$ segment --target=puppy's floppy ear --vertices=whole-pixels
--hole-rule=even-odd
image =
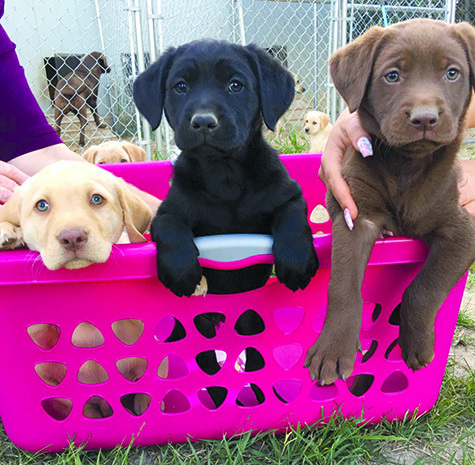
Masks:
[[[276,124],[279,119],[289,107],[293,100],[295,92],[295,82],[290,72],[285,69],[282,65],[267,52],[261,49],[254,44],[251,44],[245,47],[250,54],[252,63],[258,82],[260,102],[264,121],[266,125],[270,130],[274,130]]]
[[[162,116],[165,98],[167,77],[175,56],[176,48],[169,48],[160,58],[136,78],[133,85],[133,95],[135,103],[140,113],[147,119],[153,130],[159,126]]]
[[[129,188],[125,181],[119,178],[116,185],[118,198],[123,210],[125,228],[131,242],[145,242],[146,240],[142,233],[148,228],[152,218],[152,212],[146,203],[136,194]]]
[[[331,76],[336,88],[347,104],[351,113],[355,111],[359,106],[364,97],[371,74],[373,65],[377,50],[385,31],[382,27],[373,26],[361,36],[351,43],[341,48],[334,53],[330,60],[330,70]]]
[[[463,45],[464,46],[470,68],[470,81],[472,89],[475,89],[475,28],[470,24],[466,22],[462,22],[452,26]]]
[[[94,159],[96,154],[97,154],[99,148],[97,145],[93,145],[85,151],[82,155],[83,158],[87,161],[91,163],[94,163]]]
[[[133,144],[128,142],[122,142],[122,145],[124,149],[128,154],[132,162],[138,162],[145,161],[146,157],[146,153],[144,149]]]
[[[12,224],[16,226],[20,226],[21,200],[22,199],[21,186],[18,186],[14,191],[12,195],[4,205],[0,205],[0,222],[7,222]]]
[[[322,129],[326,127],[330,122],[330,118],[327,114],[323,113],[321,113],[320,116],[321,127]]]

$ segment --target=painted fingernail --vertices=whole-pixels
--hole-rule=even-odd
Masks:
[[[362,137],[358,139],[357,144],[358,147],[360,152],[364,158],[368,157],[373,155],[373,150],[371,142],[369,138],[365,137]]]
[[[347,225],[350,230],[353,230],[354,225],[351,216],[350,212],[348,208],[347,207],[344,211],[344,218]]]

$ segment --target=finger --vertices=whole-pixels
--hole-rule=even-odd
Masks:
[[[10,198],[13,193],[13,192],[0,186],[0,204],[2,204],[6,202]]]
[[[5,175],[0,174],[0,187],[4,189],[6,189],[12,192],[17,186],[18,188],[18,183],[17,183],[8,177],[4,176]]]
[[[0,174],[10,179],[19,185],[23,184],[29,176],[22,171],[16,167],[9,163],[4,162],[0,162]]]

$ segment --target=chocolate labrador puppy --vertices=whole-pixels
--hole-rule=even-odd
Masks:
[[[323,331],[307,353],[306,364],[313,379],[318,379],[322,385],[331,383],[338,378],[347,379],[352,372],[359,341],[362,305],[361,288],[366,265],[375,241],[384,231],[423,239],[430,248],[429,256],[419,273],[404,293],[401,304],[399,342],[404,360],[411,369],[419,370],[433,360],[434,322],[439,308],[449,292],[475,260],[474,227],[470,217],[458,204],[456,153],[460,146],[464,118],[475,82],[475,29],[467,23],[451,25],[435,20],[415,19],[385,28],[373,27],[352,43],[337,51],[331,58],[330,69],[334,83],[352,111],[358,111],[364,128],[372,135],[375,156],[364,158],[351,148],[345,154],[343,172],[359,209],[352,231],[347,227],[342,210],[332,195],[328,195],[327,202],[333,223],[332,265],[327,314]]]
[[[55,107],[55,128],[59,136],[61,135],[61,122],[64,116],[70,112],[74,113],[78,116],[80,123],[80,131],[79,146],[85,146],[85,127],[87,123],[87,107],[89,107],[93,115],[97,127],[103,128],[107,127],[101,122],[97,112],[97,100],[100,76],[105,73],[109,73],[110,69],[103,54],[99,52],[93,52],[84,57],[78,67],[59,81],[55,93],[54,105]]]
[[[275,266],[277,278],[293,291],[305,288],[317,271],[318,263],[307,218],[307,207],[299,185],[290,178],[278,155],[262,137],[262,120],[271,130],[292,102],[295,84],[291,74],[266,52],[253,45],[241,46],[221,41],[200,40],[167,50],[160,59],[139,76],[134,83],[134,99],[139,110],[155,129],[160,123],[163,110],[174,131],[176,145],[182,150],[175,164],[173,181],[168,195],[160,207],[151,227],[152,239],[157,245],[157,267],[159,280],[178,296],[190,296],[205,275],[210,293],[231,293],[242,292],[262,286],[270,275],[272,265],[260,264],[242,270],[226,271],[202,269],[198,261],[198,250],[193,241],[195,236],[235,233],[273,234]]]

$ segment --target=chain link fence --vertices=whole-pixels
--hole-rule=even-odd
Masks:
[[[303,134],[303,117],[307,111],[315,109],[326,112],[335,120],[343,105],[330,81],[327,64],[332,51],[357,37],[372,25],[385,25],[416,17],[427,17],[451,22],[464,20],[474,23],[475,6],[472,0],[404,0],[139,0],[7,0],[2,24],[17,45],[17,52],[35,96],[51,124],[55,126],[55,95],[66,79],[69,88],[70,73],[79,76],[89,54],[98,52],[95,63],[88,65],[100,84],[86,83],[87,96],[82,95],[61,121],[61,137],[70,148],[79,153],[90,145],[113,139],[129,140],[146,148],[148,158],[168,158],[175,152],[172,132],[165,121],[154,134],[135,109],[131,91],[134,78],[170,46],[177,46],[195,39],[208,37],[246,44],[253,42],[266,49],[294,74],[296,81],[296,97],[291,107],[281,120],[277,134],[269,134],[269,138],[281,150],[287,139],[295,137],[305,146]],[[80,144],[81,122],[79,116],[86,116],[84,147]],[[69,89],[69,100],[85,90],[80,83],[75,90]],[[99,56],[105,60],[100,71]],[[95,121],[94,111],[101,119]],[[97,106],[93,101],[97,93]]]

